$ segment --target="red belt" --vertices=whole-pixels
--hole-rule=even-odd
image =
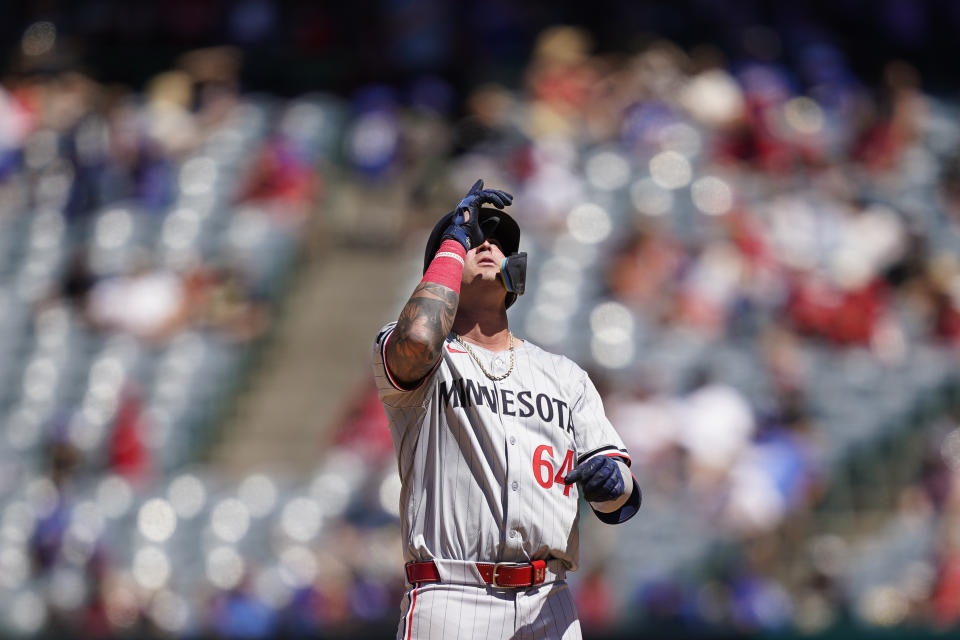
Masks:
[[[513,563],[509,562],[493,563],[486,563],[480,562],[474,563],[478,570],[484,582],[488,585],[500,588],[521,588],[539,585],[544,582],[546,575],[546,560],[537,560],[527,563]],[[440,574],[434,562],[430,561],[406,563],[405,568],[408,581],[412,584],[441,581]]]

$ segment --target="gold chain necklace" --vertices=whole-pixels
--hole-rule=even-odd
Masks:
[[[503,374],[499,376],[495,376],[488,371],[475,353],[462,338],[459,334],[454,334],[456,339],[473,359],[487,377],[494,381],[504,380],[511,374],[515,364],[514,339],[511,332],[508,329],[510,360],[510,365],[507,371]]]

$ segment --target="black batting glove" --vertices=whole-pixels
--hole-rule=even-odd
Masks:
[[[587,500],[591,502],[603,502],[613,500],[623,495],[625,491],[623,478],[618,465],[612,458],[600,455],[593,457],[571,470],[564,479],[566,486],[577,482],[581,482],[581,490]]]
[[[479,179],[473,186],[468,193],[457,206],[452,222],[444,232],[442,239],[450,238],[456,240],[468,251],[483,243],[486,237],[484,230],[480,227],[479,218],[480,208],[485,204],[491,204],[500,210],[512,203],[512,195],[501,190],[483,190],[483,180]]]

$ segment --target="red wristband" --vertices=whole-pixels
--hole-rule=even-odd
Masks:
[[[459,295],[466,250],[458,241],[447,239],[442,242],[438,251],[425,273],[421,282],[432,282],[450,288]]]

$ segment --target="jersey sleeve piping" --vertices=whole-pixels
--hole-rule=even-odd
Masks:
[[[577,460],[577,464],[581,464],[588,459],[596,455],[602,455],[623,460],[625,464],[629,467],[632,463],[628,452],[613,445],[606,445],[592,450],[580,455]]]

